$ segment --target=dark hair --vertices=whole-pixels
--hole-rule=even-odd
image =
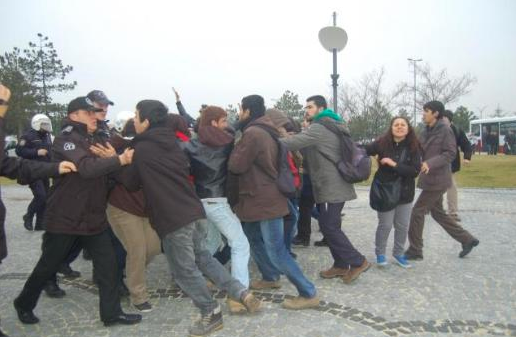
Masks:
[[[134,119],[130,118],[126,123],[121,133],[122,136],[125,137],[132,137],[136,136],[136,132],[134,124]]]
[[[289,121],[290,122],[285,125],[285,128],[287,132],[300,133],[302,128],[300,122],[291,117],[288,117]]]
[[[449,110],[445,110],[443,113],[443,117],[447,117],[450,122],[454,121],[453,120],[453,112]]]
[[[306,99],[306,102],[313,101],[317,108],[321,108],[326,109],[327,107],[327,102],[325,98],[321,95],[315,95]]]
[[[250,95],[243,98],[241,104],[242,110],[249,110],[250,112],[250,119],[253,120],[258,118],[264,116],[265,110],[266,110],[263,97],[259,95]]]
[[[227,112],[223,109],[219,107],[215,106],[207,106],[203,111],[203,112],[200,118],[199,125],[202,126],[210,126],[212,121],[216,121],[217,122],[222,118],[227,116]]]
[[[425,103],[423,107],[423,110],[429,110],[433,112],[433,113],[437,112],[439,113],[437,117],[437,119],[441,119],[445,110],[444,104],[442,102],[438,101],[432,101]]]
[[[392,127],[394,123],[398,119],[403,119],[407,123],[408,127],[408,133],[405,139],[407,143],[411,153],[415,153],[416,151],[420,150],[420,144],[415,133],[414,129],[407,118],[403,116],[395,116],[390,120],[389,128],[385,134],[380,137],[377,141],[380,149],[388,153],[392,153],[394,150],[394,139],[392,133]]]
[[[191,137],[191,134],[189,129],[188,128],[188,124],[184,118],[180,115],[176,114],[168,114],[166,117],[166,127],[170,128],[175,132],[179,131],[189,137]]]
[[[141,100],[136,106],[136,108],[139,112],[139,116],[140,122],[147,120],[149,121],[149,128],[160,126],[165,126],[166,121],[168,112],[168,108],[161,102],[156,100]]]

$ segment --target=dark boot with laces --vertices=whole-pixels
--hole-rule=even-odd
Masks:
[[[189,329],[190,337],[199,337],[206,336],[213,332],[217,331],[223,328],[223,322],[221,310],[220,305],[211,312],[205,315],[202,315],[200,319],[193,324]]]

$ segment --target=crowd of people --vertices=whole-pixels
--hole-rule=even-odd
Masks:
[[[317,95],[306,98],[305,117],[302,125],[277,109],[267,109],[262,96],[250,94],[241,100],[237,124],[229,125],[227,111],[217,106],[203,106],[198,119],[192,118],[185,110],[176,91],[177,114],[172,114],[161,101],[144,99],[136,104],[135,113],[119,113],[112,128],[105,117],[113,102],[99,89],[75,99],[68,104],[68,116],[52,142],[52,124],[46,115],[34,115],[29,132],[23,135],[16,151],[20,158],[3,157],[1,174],[29,185],[35,196],[22,220],[26,230],[44,230],[40,258],[13,304],[18,317],[23,324],[37,324],[39,320],[34,311],[42,291],[53,298],[67,295],[58,285],[57,273],[70,278],[81,276],[69,266],[84,250],[93,262],[93,279],[99,290],[101,320],[105,326],[140,323],[142,315],[123,313],[119,300],[127,290],[132,305],[142,314],[152,310],[146,284],[146,267],[154,256],[163,253],[166,257],[173,280],[191,299],[201,314],[189,329],[190,336],[204,336],[223,327],[222,309],[210,289],[216,287],[228,293],[227,306],[231,313],[253,313],[261,309],[261,303],[251,290],[279,289],[282,274],[295,286],[298,295],[285,299],[282,305],[287,310],[318,308],[320,300],[315,284],[305,274],[291,246],[310,246],[311,217],[316,217],[324,238],[317,245],[328,246],[334,263],[318,273],[323,279],[340,278],[346,285],[355,281],[373,265],[353,245],[341,226],[343,204],[357,198],[353,184],[345,178],[339,165],[343,160],[342,140],[349,135],[343,118],[327,107],[325,97]],[[459,223],[453,163],[460,163],[458,145],[469,160],[462,136],[452,124],[453,116],[438,100],[424,104],[423,120],[426,126],[418,137],[406,117],[394,116],[386,133],[364,148],[368,155],[376,157],[379,167],[374,176],[370,194],[370,206],[379,213],[375,242],[376,263],[380,268],[388,264],[386,248],[390,232],[394,226],[393,259],[402,268],[411,268],[410,260],[423,260],[423,228],[427,212],[462,246],[459,257],[465,257],[480,242]],[[3,122],[10,98],[10,89],[0,85],[0,140],[4,141]],[[0,261],[7,256],[4,225],[5,209],[0,200]],[[258,268],[260,277],[252,279],[248,270],[251,256]],[[448,192],[448,213],[443,209],[443,195]],[[418,187],[422,190],[414,204],[416,180],[419,175]]]

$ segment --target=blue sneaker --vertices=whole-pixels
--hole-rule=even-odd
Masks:
[[[404,255],[401,255],[397,256],[393,256],[400,267],[407,269],[412,267],[413,266],[409,263]]]
[[[380,266],[386,266],[388,264],[387,261],[386,256],[384,255],[377,255],[377,265]]]

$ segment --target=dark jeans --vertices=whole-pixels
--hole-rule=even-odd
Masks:
[[[243,229],[249,241],[252,255],[262,275],[262,278],[267,281],[275,281],[279,280],[281,274],[284,274],[297,289],[301,297],[311,298],[316,295],[316,290],[314,285],[305,276],[297,263],[287,250],[284,241],[283,218],[275,218],[277,219],[264,220],[256,222],[243,222]]]
[[[408,234],[410,246],[407,252],[417,255],[422,255],[423,245],[423,234],[425,214],[430,213],[432,217],[449,235],[462,244],[470,243],[474,238],[469,232],[464,229],[449,215],[443,210],[443,196],[446,190],[440,191],[433,191],[423,190],[413,206],[410,221],[409,232]]]
[[[102,321],[107,321],[113,319],[121,313],[120,300],[116,279],[117,271],[115,256],[108,232],[105,231],[99,234],[88,236],[48,233],[50,232],[43,233],[43,249],[42,254],[34,269],[26,282],[22,291],[15,301],[17,306],[28,311],[35,308],[46,281],[52,277],[57,271],[76,241],[89,250],[92,256],[94,270],[96,271],[99,290],[100,304],[100,317]]]
[[[49,179],[41,179],[28,184],[34,196],[32,200],[28,206],[27,213],[30,219],[32,220],[33,216],[36,215],[36,226],[39,227],[42,225],[43,218],[49,186]]]
[[[208,288],[205,280],[203,274],[211,280],[220,289],[226,291],[231,298],[239,300],[246,287],[235,279],[231,277],[230,273],[214,258],[206,248],[207,224],[206,220],[202,219],[191,223],[166,235],[162,240],[163,249],[169,264],[170,270],[174,279],[179,286],[192,300],[197,308],[198,307],[203,315],[211,312],[219,305],[213,297],[211,292]]]
[[[364,261],[365,257],[356,250],[341,228],[341,212],[344,206],[344,202],[340,203],[328,203],[318,204],[318,208],[320,213],[319,220],[320,227],[334,260],[334,267],[342,268],[357,267],[361,266]]]

